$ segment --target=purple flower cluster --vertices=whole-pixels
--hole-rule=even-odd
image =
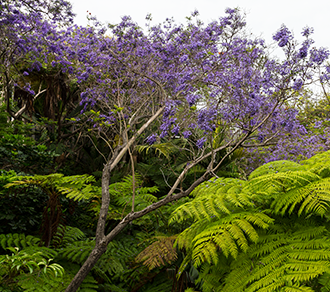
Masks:
[[[157,139],[157,134],[153,134],[149,136],[146,138],[146,143],[150,145],[151,145],[155,143],[156,143]]]
[[[274,40],[278,42],[279,47],[283,47],[287,45],[289,41],[293,39],[292,33],[289,30],[285,25],[282,25],[282,26],[276,33],[273,37]]]
[[[302,32],[301,34],[305,37],[309,37],[310,35],[314,33],[314,29],[310,27],[305,27]]]
[[[295,135],[303,132],[293,113],[288,113],[282,105],[296,97],[296,92],[302,89],[306,81],[311,81],[316,67],[320,68],[329,57],[329,51],[323,48],[310,48],[314,40],[308,39],[314,30],[305,27],[302,34],[306,39],[299,47],[293,40],[293,35],[284,24],[272,37],[285,52],[285,60],[279,61],[271,58],[265,51],[265,44],[263,40],[244,37],[245,20],[238,10],[228,8],[224,17],[206,25],[199,21],[190,20],[187,26],[176,25],[172,19],[166,20],[163,25],[148,26],[147,34],[129,17],[123,17],[119,24],[112,27],[107,35],[105,30],[95,19],[94,26],[86,28],[70,25],[72,15],[69,4],[63,0],[53,2],[27,0],[18,5],[18,0],[12,4],[7,0],[0,6],[0,35],[4,41],[0,45],[0,49],[4,52],[0,65],[1,72],[10,72],[13,79],[17,74],[15,69],[22,60],[30,66],[20,72],[22,79],[27,79],[30,73],[45,68],[61,70],[77,82],[81,93],[82,113],[94,107],[101,111],[100,121],[96,126],[97,130],[103,125],[107,127],[111,126],[114,135],[122,135],[123,124],[131,128],[127,133],[131,135],[159,109],[163,108],[162,116],[158,119],[159,127],[156,134],[150,134],[145,142],[149,144],[155,143],[156,139],[168,139],[179,136],[196,141],[197,148],[206,147],[206,135],[210,135],[220,127],[224,128],[223,140],[228,142],[233,141],[242,134],[249,133],[257,144],[265,141],[275,133],[289,132]],[[320,78],[324,82],[330,79],[328,67]],[[24,89],[31,94],[35,93],[27,83]],[[198,11],[193,11],[192,17],[198,16]],[[41,6],[40,10],[30,9]]]
[[[204,137],[200,138],[196,143],[196,145],[199,149],[203,148],[204,144],[207,140],[206,137]]]

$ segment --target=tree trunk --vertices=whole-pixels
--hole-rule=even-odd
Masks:
[[[99,259],[106,250],[107,249],[107,245],[101,243],[100,245],[96,246],[95,247],[90,254],[85,262],[66,289],[65,292],[74,292],[79,288],[83,281],[89,273]]]

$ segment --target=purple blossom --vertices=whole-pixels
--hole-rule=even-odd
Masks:
[[[311,52],[310,60],[315,63],[319,65],[320,65],[327,59],[328,59],[330,53],[328,49],[324,48],[317,49],[313,48],[313,50]]]
[[[192,133],[190,133],[192,132],[188,130],[186,131],[185,131],[182,133],[185,139],[188,139]]]
[[[306,37],[307,37],[314,33],[314,29],[310,27],[305,27],[302,32],[302,35]]]
[[[149,136],[146,138],[146,143],[148,143],[150,145],[154,144],[155,142],[156,144],[157,138],[157,134],[153,134]]]
[[[279,47],[284,47],[289,41],[293,39],[292,33],[290,32],[286,26],[282,25],[282,26],[276,33],[273,37],[274,40],[279,42],[278,43]]]
[[[174,135],[178,135],[179,133],[180,127],[177,125],[175,125],[171,131]]]
[[[203,148],[204,144],[207,140],[206,137],[204,137],[200,138],[196,143],[196,145],[199,149]]]
[[[300,79],[296,79],[294,82],[294,84],[292,88],[297,91],[299,91],[301,89],[303,85],[303,81],[299,78]]]
[[[48,11],[53,18],[49,20],[46,6],[41,4],[40,10],[33,11],[41,1],[29,1],[33,7],[17,7],[16,1],[0,10],[0,25],[8,30],[8,47],[0,42],[0,48],[13,77],[18,64],[28,64],[21,75],[46,68],[71,75],[72,80],[78,80],[82,113],[86,112],[93,106],[101,111],[101,122],[95,118],[88,121],[95,124],[95,129],[102,131],[101,124],[106,122],[108,130],[119,136],[123,117],[130,123],[130,136],[161,107],[165,107],[162,114],[152,126],[159,125],[154,134],[145,139],[145,143],[154,144],[157,138],[170,139],[180,134],[185,138],[189,138],[194,132],[198,148],[205,147],[206,135],[213,134],[216,128],[221,130],[223,143],[231,142],[241,133],[253,132],[248,142],[259,144],[275,134],[276,147],[272,148],[267,159],[271,160],[281,156],[286,151],[285,144],[286,134],[295,138],[310,134],[297,120],[297,114],[277,104],[287,104],[288,97],[296,98],[291,94],[292,89],[298,91],[309,81],[318,77],[314,73],[318,71],[323,72],[319,78],[325,83],[330,79],[330,67],[321,68],[330,54],[327,49],[310,48],[313,41],[309,38],[313,30],[309,28],[304,28],[302,35],[307,39],[299,46],[288,29],[283,25],[272,38],[284,49],[285,56],[283,60],[272,59],[265,50],[265,42],[260,39],[250,39],[244,36],[245,19],[237,9],[227,8],[225,16],[216,21],[205,25],[201,22],[191,23],[187,26],[174,24],[173,20],[169,19],[163,24],[150,26],[147,34],[129,17],[123,17],[121,23],[109,29],[110,38],[104,37],[105,29],[101,25],[85,27],[58,25],[73,16],[68,11],[66,5],[57,5],[59,13],[54,10]],[[305,142],[317,144],[322,136],[313,136]],[[292,153],[298,154],[302,146],[293,145]],[[32,88],[27,86],[23,89],[34,95]],[[15,83],[22,84],[20,79],[26,80],[19,75]],[[54,8],[60,1],[54,1],[50,6]],[[267,116],[264,125],[259,123]],[[257,150],[250,145],[251,152]],[[191,16],[197,16],[196,10]],[[9,51],[16,47],[16,51]]]

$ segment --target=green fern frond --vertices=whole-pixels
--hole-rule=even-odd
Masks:
[[[30,246],[22,250],[23,251],[27,254],[31,255],[36,253],[40,253],[43,258],[50,259],[54,259],[57,255],[58,254],[56,250],[49,248],[41,246],[42,247],[36,246]]]
[[[327,213],[329,209],[330,197],[330,179],[328,178],[312,182],[305,186],[301,187],[297,187],[287,192],[282,193],[281,195],[276,198],[272,205],[275,212],[284,215],[287,211],[290,215],[294,211],[297,206],[298,210],[299,217],[302,213],[306,214],[313,213],[322,216]]]
[[[66,247],[62,248],[59,249],[59,254],[64,257],[65,257],[70,260],[79,264],[83,263],[85,261],[95,245],[95,241],[86,240],[84,241],[77,241],[67,245]]]
[[[251,180],[260,176],[271,174],[277,174],[275,173],[281,172],[294,171],[303,170],[303,168],[301,164],[292,161],[284,160],[280,160],[278,161],[273,161],[265,164],[259,167],[255,170],[249,175],[249,180]]]
[[[4,250],[9,247],[17,247],[20,249],[25,248],[29,246],[38,246],[40,239],[31,235],[20,234],[16,233],[13,234],[11,233],[7,234],[0,234],[0,244],[2,248]]]
[[[248,182],[243,191],[254,192],[260,192],[258,191],[267,192],[270,194],[274,193],[287,192],[291,190],[296,188],[305,186],[311,183],[320,179],[320,178],[317,174],[307,171],[289,171],[285,172],[280,172],[273,174],[268,174],[256,177]]]
[[[243,187],[245,183],[245,181],[239,179],[231,178],[222,178],[224,177],[216,178],[214,177],[196,187],[191,194],[192,196],[196,197],[205,195],[207,193],[227,193],[228,189],[229,189],[235,186],[239,187]]]
[[[224,198],[211,194],[207,197],[198,197],[192,201],[184,204],[178,207],[171,215],[169,220],[169,224],[176,222],[183,222],[189,218],[193,218],[196,220],[200,220],[205,219],[212,220],[214,216],[220,217],[224,214],[230,214],[230,212],[223,201]]]
[[[298,230],[292,233],[266,234],[260,237],[255,247],[251,248],[248,254],[241,254],[240,258],[232,267],[233,269],[226,279],[226,283],[224,291],[272,291],[273,287],[291,289],[292,285],[292,280],[295,284],[295,289],[301,287],[307,291],[308,286],[306,284],[328,271],[330,266],[329,262],[330,256],[329,248],[330,244],[322,235],[327,231],[320,229],[313,233],[313,227],[307,227],[307,232],[308,236],[304,236],[304,232],[296,226]]]
[[[62,174],[55,173],[55,174],[46,175],[24,176],[20,176],[14,177],[12,182],[3,186],[7,188],[15,186],[20,186],[33,185],[41,188],[49,195],[51,195],[54,188],[60,193],[64,194],[69,198],[76,200],[89,199],[93,196],[96,188],[89,184],[95,181],[93,176],[84,175],[68,176],[66,177]]]
[[[169,159],[169,155],[177,151],[178,151],[177,146],[176,147],[173,143],[167,142],[165,143],[161,143],[150,145],[138,145],[134,148],[140,153],[141,153],[145,151],[147,155],[151,150],[154,150],[156,154],[158,154],[159,157],[163,155],[164,156]]]
[[[208,225],[206,229],[198,234],[192,241],[192,257],[197,267],[204,262],[217,264],[218,260],[218,253],[221,252],[227,257],[231,256],[235,259],[238,255],[239,250],[246,252],[249,246],[249,241],[254,242],[258,241],[258,234],[253,226],[254,225],[262,228],[266,228],[274,221],[269,217],[262,213],[256,213],[254,214],[241,212],[243,213],[234,214],[227,216]]]
[[[45,292],[63,292],[69,284],[73,278],[74,274],[70,274],[66,272],[62,277],[46,277],[43,275],[33,275],[29,277],[20,277],[18,284],[27,292],[32,292],[36,291]],[[98,292],[98,284],[96,280],[89,274],[84,280],[80,287],[79,287],[77,291],[84,292]],[[77,266],[76,270],[74,270],[75,274],[77,272],[79,267]]]
[[[198,176],[203,174],[205,172],[205,168],[203,166],[199,165],[196,165],[194,166],[188,170],[187,176],[188,175],[198,175]],[[182,166],[184,167],[187,165],[185,164]]]
[[[85,234],[79,229],[75,227],[60,225],[59,226],[55,234],[52,239],[52,246],[57,247],[55,248],[64,247],[68,245],[68,244],[72,244],[73,242],[81,240],[85,238]]]
[[[316,291],[311,288],[306,286],[291,285],[293,286],[287,286],[282,288],[281,291],[286,292],[314,292]]]
[[[224,278],[228,271],[228,259],[223,256],[221,257],[220,255],[219,260],[217,265],[211,265],[207,263],[203,263],[199,269],[199,273],[198,278],[195,280],[195,284],[202,288],[201,291],[206,292],[221,291],[222,284],[221,283],[220,279]]]
[[[321,286],[322,284],[321,292],[329,292],[330,290],[330,274],[329,272],[325,272],[324,274],[319,277],[318,282]]]
[[[200,185],[196,191],[195,195],[195,199],[180,206],[171,214],[169,221],[170,224],[177,222],[182,222],[188,218],[192,218],[196,220],[200,220],[207,219],[212,221],[214,217],[220,218],[231,213],[234,209],[247,207],[251,207],[254,205],[251,201],[251,195],[247,193],[242,192],[245,182],[238,179],[227,178],[221,179],[212,179]]]
[[[330,177],[330,151],[324,151],[326,152],[321,152],[317,154],[306,160],[300,162],[304,167],[305,169],[315,173],[323,178]]]

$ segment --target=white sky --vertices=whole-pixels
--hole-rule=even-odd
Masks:
[[[261,37],[266,40],[269,45],[272,40],[272,36],[283,23],[292,31],[298,40],[302,40],[300,36],[302,29],[307,25],[314,28],[314,38],[316,47],[325,47],[330,48],[330,0],[324,0],[248,0],[206,0],[202,1],[192,0],[165,0],[161,1],[153,0],[69,0],[72,4],[74,13],[76,13],[75,23],[79,25],[87,25],[87,10],[95,16],[102,22],[115,24],[119,22],[122,16],[128,15],[142,27],[146,23],[145,18],[148,13],[152,13],[153,23],[156,24],[162,22],[167,18],[173,17],[177,23],[185,23],[185,17],[190,15],[196,8],[200,13],[199,18],[205,23],[215,20],[225,15],[224,11],[228,7],[233,8],[238,7],[247,14],[247,25],[248,29],[254,36]]]

